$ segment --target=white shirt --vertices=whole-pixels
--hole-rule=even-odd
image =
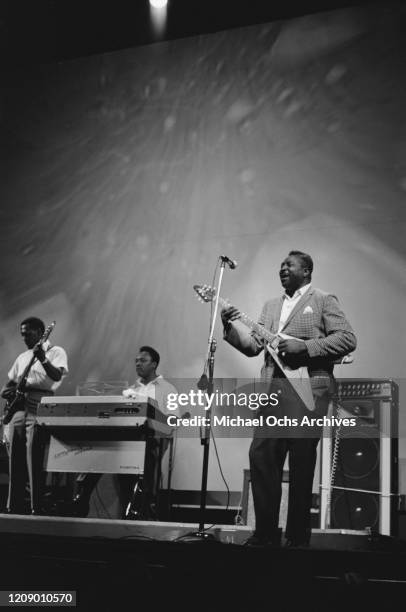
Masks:
[[[46,342],[42,345],[46,354],[46,357],[54,367],[63,369],[63,374],[60,381],[54,381],[48,376],[40,362],[36,359],[30,370],[27,380],[27,387],[33,387],[37,389],[50,390],[55,391],[61,384],[64,377],[68,371],[67,356],[65,350],[58,346],[50,346],[50,342]],[[22,377],[25,369],[34,355],[32,349],[28,349],[17,357],[14,363],[8,373],[8,378],[18,384]]]
[[[302,287],[297,290],[291,298],[287,293],[284,294],[278,330],[278,334],[282,330],[284,326],[292,311],[302,296],[308,291],[312,284],[308,283]]]
[[[162,375],[158,375],[155,379],[144,384],[140,378],[130,388],[123,391],[123,395],[127,397],[141,397],[150,398],[156,401],[160,410],[165,414],[177,414],[177,411],[169,411],[167,407],[167,396],[171,393],[178,395],[175,387],[170,383],[164,379]]]

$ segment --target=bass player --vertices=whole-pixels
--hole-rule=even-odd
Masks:
[[[37,407],[42,397],[48,395],[53,395],[68,371],[67,356],[65,350],[58,346],[52,346],[48,340],[41,342],[47,335],[43,321],[35,317],[28,317],[20,325],[21,336],[28,349],[19,354],[8,373],[8,381],[0,391],[0,395],[7,401],[5,409],[5,422],[9,421],[7,435],[9,446],[9,486],[7,508],[9,513],[26,514],[25,495],[27,475],[30,489],[30,509],[32,514],[41,514],[41,488],[44,451],[44,441],[36,422]]]

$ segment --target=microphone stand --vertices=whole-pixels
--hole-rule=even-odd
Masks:
[[[203,453],[202,481],[201,488],[200,518],[198,531],[192,534],[192,536],[206,540],[215,540],[214,536],[204,530],[206,504],[208,471],[211,422],[211,403],[206,413],[205,426],[201,434],[201,444],[204,448]],[[218,308],[220,292],[226,261],[225,257],[220,256],[221,262],[218,287],[214,302],[214,309],[208,343],[208,347],[204,371],[202,376],[199,381],[198,388],[207,392],[210,398],[213,392],[214,384],[213,386],[214,364],[215,360],[214,355],[216,348],[217,342],[213,337]],[[208,369],[208,378],[205,373]]]
[[[207,478],[209,470],[210,429],[211,419],[211,402],[206,413],[205,424],[200,436],[200,442],[203,447],[203,456],[202,483],[200,497],[200,518],[198,531],[178,538],[184,540],[190,538],[197,538],[197,541],[211,541],[215,540],[214,535],[204,530],[204,519],[206,508],[207,486]],[[227,262],[227,258],[220,255],[221,263],[218,287],[214,301],[214,308],[209,337],[207,345],[207,354],[203,373],[197,385],[199,389],[206,391],[209,396],[213,393],[214,357],[214,353],[216,352],[217,342],[213,336],[217,315],[221,285],[223,279],[224,269]],[[205,375],[208,370],[209,376]]]

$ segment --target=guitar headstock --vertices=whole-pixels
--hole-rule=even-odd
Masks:
[[[56,324],[56,321],[53,321],[52,323],[47,326],[41,339],[40,342],[45,342],[48,338]]]
[[[216,294],[216,289],[208,285],[194,285],[193,287],[199,297],[200,300],[207,303],[213,301],[214,298]]]

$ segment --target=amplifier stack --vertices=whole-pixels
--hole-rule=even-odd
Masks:
[[[332,414],[356,419],[356,425],[352,427],[329,427],[324,430],[321,446],[320,493],[320,525],[321,529],[336,528],[359,530],[368,528],[383,535],[396,535],[397,529],[398,485],[398,386],[391,379],[339,379],[337,383],[337,392],[331,406]]]

